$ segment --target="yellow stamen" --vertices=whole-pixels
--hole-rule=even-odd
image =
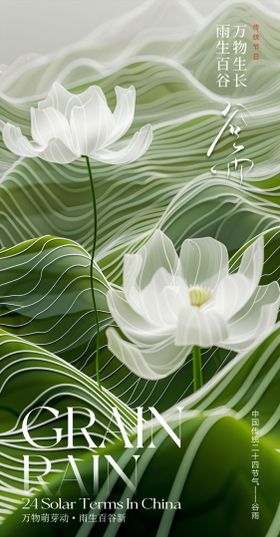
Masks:
[[[206,288],[197,286],[196,286],[189,288],[189,296],[191,304],[196,307],[200,307],[209,299],[210,295],[210,290]]]

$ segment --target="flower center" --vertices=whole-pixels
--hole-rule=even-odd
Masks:
[[[203,287],[196,286],[189,288],[188,293],[189,291],[189,295],[190,301],[192,306],[199,307],[200,307],[209,299],[210,295],[210,289],[205,288]]]

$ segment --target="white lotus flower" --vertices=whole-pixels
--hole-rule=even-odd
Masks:
[[[147,125],[140,129],[129,141],[121,145],[114,145],[129,129],[134,118],[136,93],[134,86],[127,88],[115,87],[116,99],[116,106],[113,113],[108,106],[103,92],[99,86],[92,86],[79,95],[70,93],[58,83],[54,83],[45,100],[39,102],[38,108],[31,108],[31,129],[32,141],[23,135],[20,128],[7,122],[2,128],[3,141],[8,149],[19,156],[28,157],[39,157],[44,160],[63,164],[72,162],[83,155],[108,164],[126,164],[134,161],[142,156],[146,152],[152,141],[152,127]]]
[[[193,346],[206,347],[216,346],[236,351],[245,351],[262,340],[275,324],[279,307],[280,293],[277,281],[264,286],[258,286],[263,267],[263,238],[259,238],[244,252],[238,272],[229,274],[228,269],[228,254],[225,245],[212,238],[187,239],[183,242],[179,259],[170,238],[158,230],[146,245],[134,255],[129,254],[124,256],[124,279],[123,290],[110,290],[108,294],[108,304],[113,318],[124,335],[125,340],[114,327],[107,330],[108,346],[112,353],[132,371],[141,377],[149,379],[158,379],[169,375],[180,367],[192,350]]]

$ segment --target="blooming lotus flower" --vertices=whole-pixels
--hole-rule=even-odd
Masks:
[[[31,129],[32,141],[23,135],[20,128],[9,123],[4,124],[2,128],[3,140],[8,149],[19,156],[28,157],[39,157],[44,160],[63,164],[72,162],[83,155],[104,163],[121,165],[135,161],[146,152],[152,141],[152,127],[147,125],[140,129],[129,141],[121,146],[115,144],[129,129],[134,118],[136,93],[133,85],[127,89],[119,87],[115,87],[116,99],[116,106],[113,113],[108,106],[103,92],[99,86],[92,86],[80,94],[73,94],[69,92],[59,83],[54,83],[47,97],[39,103],[37,108],[31,107]]]
[[[115,87],[116,99],[116,105],[113,113],[108,106],[103,92],[99,86],[92,86],[82,93],[78,95],[70,93],[58,83],[54,83],[47,97],[39,103],[37,108],[31,107],[31,129],[32,141],[23,135],[20,128],[8,123],[0,123],[4,143],[10,151],[20,156],[27,157],[39,157],[44,160],[64,164],[69,163],[83,156],[86,161],[91,190],[94,229],[90,268],[90,283],[93,307],[96,321],[96,376],[99,386],[99,322],[93,282],[93,266],[97,237],[97,205],[93,178],[90,162],[90,158],[104,163],[122,165],[132,162],[139,158],[146,152],[152,141],[152,127],[147,125],[134,134],[131,139],[120,146],[117,142],[129,129],[134,118],[136,93],[133,85],[127,89],[119,87]]]
[[[264,244],[260,236],[243,254],[238,272],[232,273],[228,272],[228,255],[226,247],[220,242],[212,238],[187,239],[183,242],[179,259],[171,241],[163,232],[157,231],[145,246],[140,249],[138,253],[125,255],[124,262],[123,289],[111,289],[108,294],[108,304],[113,318],[125,337],[122,337],[114,327],[107,330],[108,346],[112,353],[132,371],[139,376],[149,379],[158,379],[168,376],[182,365],[193,348],[217,346],[238,352],[247,350],[265,337],[275,324],[279,306],[280,296],[279,285],[275,282],[262,286],[258,285],[263,270]]]

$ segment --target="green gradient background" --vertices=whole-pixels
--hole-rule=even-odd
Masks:
[[[94,277],[101,327],[101,382],[109,391],[98,392],[95,382],[95,319],[92,310],[89,283],[89,254],[92,237],[90,187],[83,159],[65,167],[38,160],[22,159],[10,154],[0,138],[0,244],[0,384],[2,388],[0,398],[0,496],[1,533],[2,537],[28,535],[84,537],[91,535],[106,537],[123,536],[179,537],[183,536],[228,537],[278,537],[280,533],[280,511],[279,504],[280,462],[279,399],[280,387],[279,326],[257,349],[239,357],[216,348],[203,352],[204,381],[213,381],[193,400],[190,360],[170,378],[155,382],[136,378],[109,353],[106,347],[105,329],[112,324],[105,297],[109,284],[122,282],[122,260],[125,252],[135,252],[159,227],[172,239],[177,249],[187,237],[212,236],[225,243],[229,251],[232,270],[237,268],[243,251],[257,235],[263,234],[265,241],[265,262],[261,283],[265,284],[279,279],[279,173],[280,118],[279,99],[279,20],[251,6],[241,3],[227,8],[202,31],[188,39],[168,36],[143,45],[141,60],[132,55],[122,66],[117,63],[110,74],[93,72],[82,85],[78,71],[72,75],[71,89],[76,93],[95,83],[100,84],[113,107],[115,85],[127,86],[133,83],[137,90],[136,116],[131,133],[148,122],[154,126],[154,140],[150,149],[140,160],[128,166],[110,166],[94,163],[93,167],[97,198],[99,227],[97,255]],[[22,524],[21,498],[22,494],[22,438],[20,427],[12,434],[18,416],[29,406],[47,403],[50,399],[52,406],[64,411],[67,406],[88,406],[98,414],[100,435],[107,428],[111,406],[118,406],[129,428],[135,423],[134,408],[154,406],[162,412],[183,401],[185,412],[196,411],[185,416],[182,428],[182,449],[178,450],[165,434],[157,432],[162,442],[155,450],[139,450],[143,467],[136,496],[138,500],[145,497],[180,499],[183,508],[173,518],[161,511],[132,511],[124,524],[81,526],[75,522],[67,524]],[[261,61],[253,63],[250,34],[248,38],[248,88],[217,93],[215,63],[215,24],[244,22],[250,25],[256,21],[261,23]],[[241,136],[245,149],[241,156],[254,160],[254,169],[241,186],[238,176],[212,175],[209,170],[214,163],[225,170],[232,147],[233,138],[227,132],[209,162],[206,151],[224,122],[221,113],[229,98],[235,98],[249,109],[248,123]],[[254,492],[251,480],[251,411],[260,411],[260,485],[258,489],[260,520],[251,520],[251,507]],[[18,124],[29,135],[29,110],[34,98],[23,104],[1,96],[0,119]],[[30,86],[30,96],[41,75],[28,69],[24,77],[15,79],[13,94]],[[45,74],[46,85],[70,62],[66,55],[64,59],[53,59]],[[120,443],[113,437],[109,451],[127,469]],[[81,450],[83,479],[88,483],[92,478],[86,450]],[[117,481],[109,497],[116,500],[127,494],[121,481]],[[66,487],[62,496],[75,499],[79,494],[74,485]],[[62,453],[48,452],[56,470],[64,466],[58,460]],[[40,433],[47,434],[48,428],[41,424]]]

